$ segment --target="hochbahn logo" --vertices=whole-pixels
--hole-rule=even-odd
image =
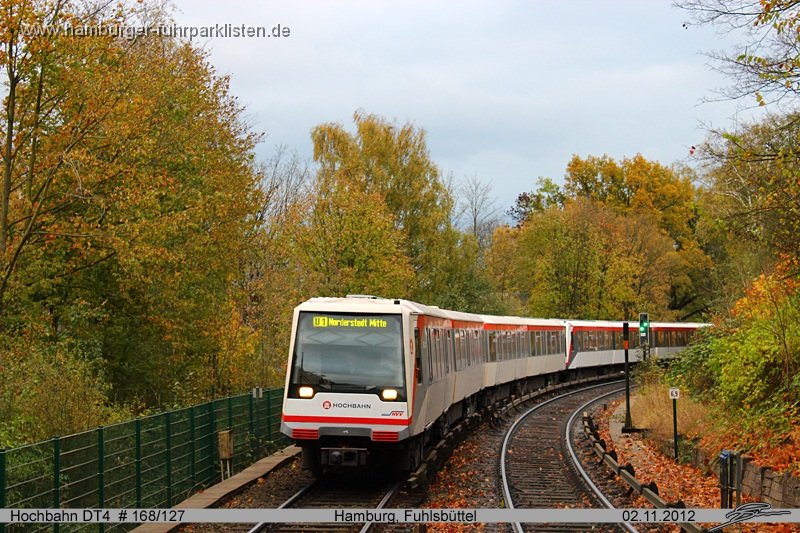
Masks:
[[[357,409],[371,409],[371,404],[347,403],[340,402],[334,403],[326,400],[322,404],[323,409],[329,410],[332,407],[338,408]]]

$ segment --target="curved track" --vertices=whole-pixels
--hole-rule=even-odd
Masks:
[[[588,405],[620,392],[617,384],[607,384],[586,388],[561,395],[536,405],[523,414],[508,430],[503,443],[500,460],[501,478],[507,508],[594,508],[613,507],[591,480],[577,456],[572,444],[574,421]],[[628,525],[597,524],[593,527],[586,524],[530,524],[524,527],[520,524],[513,524],[514,531],[555,531],[560,532],[587,531],[637,531]]]

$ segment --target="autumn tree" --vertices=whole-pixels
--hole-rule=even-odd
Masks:
[[[781,102],[791,104],[800,92],[800,52],[798,46],[798,29],[800,25],[800,3],[796,0],[682,0],[676,3],[690,14],[694,24],[713,25],[722,31],[737,35],[741,40],[732,53],[710,53],[718,68],[730,77],[734,83],[724,91],[725,96],[732,98],[752,97],[761,105]]]
[[[485,249],[490,245],[492,233],[500,224],[499,210],[495,206],[496,199],[491,196],[491,183],[480,181],[476,175],[464,179],[458,188],[456,217],[461,223],[465,231],[472,234],[481,249]]]
[[[230,376],[253,349],[254,335],[243,319],[240,303],[246,296],[236,282],[249,237],[253,232],[260,194],[251,151],[258,137],[250,133],[241,118],[241,110],[228,92],[228,79],[216,76],[203,54],[188,45],[154,33],[133,38],[23,32],[36,25],[145,26],[169,23],[159,3],[135,3],[86,9],[80,3],[3,1],[3,58],[8,90],[3,121],[4,209],[0,229],[5,245],[0,252],[0,319],[0,356],[4,365],[18,365],[33,352],[51,356],[30,358],[44,365],[63,360],[61,379],[96,387],[100,398],[151,405],[172,405],[230,390]],[[31,384],[6,384],[6,398],[23,397]],[[40,369],[56,387],[59,373]]]
[[[487,251],[485,260],[487,273],[490,280],[493,293],[506,311],[504,314],[517,315],[525,315],[522,304],[524,299],[517,284],[518,279],[517,272],[517,263],[514,259],[519,257],[518,228],[511,228],[507,224],[497,228],[493,235],[491,248]]]
[[[673,317],[669,309],[670,279],[675,267],[675,254],[669,238],[659,233],[653,221],[645,217],[635,218],[621,216],[600,202],[578,197],[561,208],[554,207],[532,214],[520,228],[510,230],[513,241],[513,255],[493,258],[492,264],[511,263],[514,288],[527,315],[543,317],[578,317],[588,319],[630,319],[638,310],[647,309],[664,319]]]
[[[295,240],[295,256],[300,258],[300,264],[307,273],[308,285],[314,288],[318,296],[341,296],[352,293],[403,296],[408,293],[413,277],[413,270],[403,248],[404,236],[398,228],[381,195],[376,191],[368,192],[361,189],[348,187],[334,181],[327,183],[318,183],[320,187],[314,199],[306,223],[297,228]]]
[[[549,178],[538,177],[537,182],[537,189],[530,192],[519,193],[514,205],[506,212],[516,223],[518,227],[523,223],[533,214],[544,210],[554,206],[563,206],[565,201],[565,195],[561,188]]]
[[[438,304],[446,294],[460,291],[458,276],[454,280],[451,260],[458,252],[459,234],[452,226],[453,200],[442,180],[440,171],[430,158],[426,144],[424,131],[407,124],[399,127],[377,116],[358,112],[354,116],[356,131],[351,134],[338,124],[322,124],[312,131],[315,161],[319,164],[319,186],[324,190],[335,189],[381,198],[402,238],[401,249],[408,258],[415,276],[408,296],[425,303]]]
[[[693,173],[688,169],[676,166],[668,167],[637,154],[631,158],[624,158],[620,163],[607,156],[573,157],[568,164],[565,178],[564,191],[566,196],[588,198],[601,202],[623,215],[644,211],[654,217],[660,227],[679,245],[691,239],[694,202]]]
[[[311,283],[310,274],[298,257],[297,234],[308,222],[307,216],[313,201],[314,175],[307,162],[283,146],[278,146],[268,160],[259,165],[260,187],[263,193],[256,217],[256,227],[248,243],[249,253],[243,262],[240,282],[247,297],[243,302],[242,313],[245,321],[252,330],[258,332],[258,340],[254,356],[242,374],[243,379],[252,379],[251,385],[283,386],[293,309],[298,303],[318,293]],[[303,249],[300,256],[308,254]]]

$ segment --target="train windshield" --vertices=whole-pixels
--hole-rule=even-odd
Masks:
[[[309,384],[321,391],[374,392],[389,387],[402,389],[404,385],[402,345],[402,326],[401,315],[378,315],[301,312],[295,342],[291,383],[296,386]]]

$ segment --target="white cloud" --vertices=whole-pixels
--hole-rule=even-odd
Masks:
[[[285,144],[310,157],[309,131],[314,125],[334,120],[348,125],[356,108],[403,122],[410,121],[428,131],[431,155],[447,171],[494,181],[501,205],[510,205],[518,193],[532,189],[539,174],[560,179],[571,154],[604,154],[619,158],[639,152],[667,164],[685,157],[688,147],[704,138],[699,122],[723,124],[735,110],[734,102],[699,106],[699,100],[727,81],[708,69],[699,51],[725,47],[711,28],[686,31],[680,24],[687,17],[664,0],[659,2],[523,1],[384,1],[238,0],[229,2],[177,0],[183,13],[175,16],[180,24],[232,23],[269,26],[280,23],[292,28],[289,39],[217,39],[205,43],[219,72],[232,75],[232,90],[248,108],[258,128],[269,131],[269,138],[260,151],[266,155],[274,144]]]

